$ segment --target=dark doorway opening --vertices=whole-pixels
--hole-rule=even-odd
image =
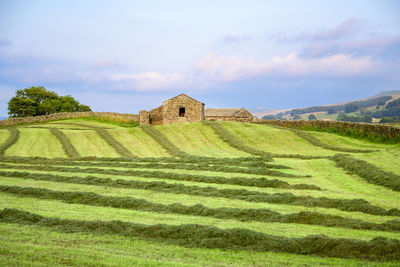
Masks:
[[[179,117],[184,117],[185,115],[185,108],[184,107],[180,107],[179,110]]]

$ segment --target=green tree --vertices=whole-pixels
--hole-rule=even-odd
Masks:
[[[360,107],[356,104],[354,103],[349,103],[344,106],[345,113],[349,113],[357,111],[359,108]]]
[[[22,89],[16,91],[16,95],[9,101],[8,105],[9,113],[12,117],[16,117],[37,116],[44,115],[61,112],[70,112],[87,111],[91,111],[90,106],[82,105],[70,95],[64,96],[60,96],[56,93],[51,91],[47,91],[44,87],[40,86],[38,87],[33,87]]]
[[[337,110],[333,108],[329,108],[327,111],[328,114],[336,114],[337,112]]]
[[[308,117],[309,120],[317,120],[317,118],[314,114],[310,114]]]

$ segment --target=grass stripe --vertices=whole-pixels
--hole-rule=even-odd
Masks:
[[[145,125],[141,125],[143,126],[140,126],[144,132],[152,138],[162,147],[172,156],[183,157],[188,156],[188,154],[177,147],[164,135],[153,127],[151,126]]]
[[[285,128],[273,125],[269,125],[269,126],[281,129],[290,131],[294,133],[298,136],[311,144],[315,146],[334,151],[344,152],[355,153],[368,153],[378,151],[376,150],[357,149],[345,148],[330,145],[323,142],[319,139],[311,134],[304,131],[299,130],[291,128]]]
[[[121,156],[124,157],[133,158],[137,156],[135,156],[110,134],[108,133],[106,129],[99,128],[95,127],[92,127],[99,135],[102,138],[112,147],[113,147],[116,152]]]
[[[292,223],[333,227],[340,227],[352,229],[359,229],[394,232],[400,232],[400,221],[396,220],[389,221],[379,224],[356,219],[346,218],[334,215],[323,214],[316,212],[303,212],[288,214],[281,214],[277,212],[266,209],[243,209],[223,207],[221,208],[210,208],[199,204],[190,206],[176,203],[166,205],[152,202],[142,199],[126,197],[105,196],[93,193],[87,192],[54,191],[42,188],[23,187],[13,186],[0,186],[1,192],[50,200],[59,200],[71,204],[78,204],[119,208],[134,210],[195,216],[210,217],[221,219],[232,219],[245,221]],[[72,176],[65,179],[61,178],[58,182],[75,182],[79,180]],[[156,188],[156,183],[149,184],[153,189]],[[123,182],[116,185],[123,188]],[[100,181],[94,177],[91,181]],[[81,184],[87,184],[83,182],[77,182]],[[117,183],[111,183],[112,186]]]
[[[50,132],[59,140],[62,145],[64,151],[66,155],[70,158],[79,158],[80,156],[80,155],[72,144],[71,142],[65,134],[60,130],[56,128],[50,128]]]
[[[287,182],[276,179],[271,180],[264,178],[252,178],[248,177],[244,178],[240,177],[232,177],[228,178],[220,176],[210,176],[195,174],[186,174],[167,172],[140,170],[121,170],[113,169],[91,168],[64,167],[45,165],[18,165],[0,164],[0,169],[36,170],[43,171],[69,172],[78,173],[86,173],[110,175],[114,175],[134,177],[153,178],[166,179],[171,180],[207,183],[237,185],[254,187],[265,188],[281,188],[296,189],[317,190],[321,190],[318,186],[306,184],[297,184],[291,185]]]
[[[211,121],[203,121],[202,123],[211,127],[220,138],[231,146],[235,148],[253,155],[260,156],[265,158],[270,160],[268,161],[273,161],[272,158],[289,158],[306,159],[304,160],[313,159],[317,159],[328,158],[325,156],[313,156],[293,154],[280,154],[272,153],[256,149],[252,147],[246,145],[242,143],[219,123]]]
[[[283,193],[267,193],[255,191],[228,189],[214,190],[210,189],[210,196],[214,197],[217,196],[229,199],[241,200],[249,202],[262,203],[284,204],[298,206],[312,207],[333,208],[350,212],[361,212],[374,215],[396,216],[400,216],[400,210],[395,208],[388,210],[371,204],[367,201],[362,199],[335,199],[323,197],[297,196],[289,192]],[[91,173],[87,169],[67,168],[63,171],[68,172],[72,170],[72,172],[80,172]],[[197,194],[205,194],[205,190],[202,186]],[[50,170],[43,166],[42,170]],[[49,169],[53,171],[60,171],[53,169]],[[100,172],[103,174],[109,174],[105,172]]]
[[[277,177],[295,178],[300,177],[311,177],[308,175],[298,175],[286,173],[279,171],[266,169],[266,168],[291,169],[290,167],[279,165],[268,165],[261,163],[255,163],[257,167],[245,168],[230,166],[209,165],[208,163],[193,164],[177,163],[159,163],[155,162],[147,163],[137,163],[131,162],[127,163],[117,162],[98,162],[82,161],[52,160],[37,160],[39,159],[27,160],[22,159],[14,160],[0,159],[0,162],[26,163],[31,164],[38,164],[72,166],[108,167],[135,168],[148,169],[177,169],[201,171],[221,172],[245,174],[261,175],[265,175]]]
[[[270,154],[264,151],[258,150],[249,146],[245,145],[237,140],[234,136],[227,131],[221,124],[211,121],[202,121],[203,124],[208,126],[212,128],[214,131],[221,139],[232,147],[250,154],[258,156],[268,157],[271,155]],[[270,161],[272,161],[272,158],[270,158]]]
[[[13,127],[10,127],[6,129],[8,130],[10,134],[8,138],[4,143],[0,145],[0,155],[4,155],[6,150],[9,148],[18,141],[20,134],[19,130],[17,128]]]
[[[324,236],[310,236],[303,238],[287,238],[275,236],[244,229],[221,229],[216,227],[199,225],[150,225],[136,224],[118,221],[112,221],[108,222],[100,221],[91,221],[73,220],[54,218],[48,218],[35,214],[14,209],[4,209],[0,211],[0,221],[7,223],[17,223],[27,225],[34,225],[46,227],[63,232],[86,232],[104,234],[110,234],[144,238],[162,241],[188,247],[199,247],[238,250],[270,251],[344,258],[353,258],[380,261],[391,261],[400,259],[400,241],[381,237],[374,238],[370,241],[365,241],[350,239],[337,239]]]
[[[330,158],[335,162],[337,166],[342,168],[352,174],[355,174],[367,181],[369,183],[386,187],[395,191],[400,191],[400,175],[390,172],[385,171],[378,167],[365,161],[358,159],[353,158],[348,155],[342,154],[337,154]]]

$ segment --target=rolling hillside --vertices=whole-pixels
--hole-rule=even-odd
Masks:
[[[373,265],[399,266],[400,259],[400,146],[396,144],[371,143],[367,141],[321,132],[296,132],[266,125],[231,122],[202,122],[144,127],[123,127],[118,125],[80,119],[73,119],[0,128],[0,262],[4,265],[56,265],[175,266],[282,266],[290,264],[301,266],[348,266]]]

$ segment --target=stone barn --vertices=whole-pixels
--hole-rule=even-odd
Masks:
[[[205,120],[225,120],[249,122],[253,121],[253,115],[244,108],[222,109],[204,109],[205,104],[194,99],[184,94],[180,94],[180,95],[164,101],[162,106],[153,109],[148,112],[144,110],[140,111],[139,118],[140,125],[155,125],[176,123],[185,122],[193,122]]]
[[[140,120],[140,124],[150,124],[152,125],[167,124],[185,122],[194,122],[204,120],[204,103],[198,101],[184,94],[181,94],[177,96],[167,100],[163,101],[163,105],[148,112],[146,111],[141,111],[139,114]]]
[[[248,122],[252,122],[254,118],[252,114],[244,108],[226,108],[222,109],[214,108],[208,108],[206,109],[205,110],[205,120],[216,121],[235,121]]]

